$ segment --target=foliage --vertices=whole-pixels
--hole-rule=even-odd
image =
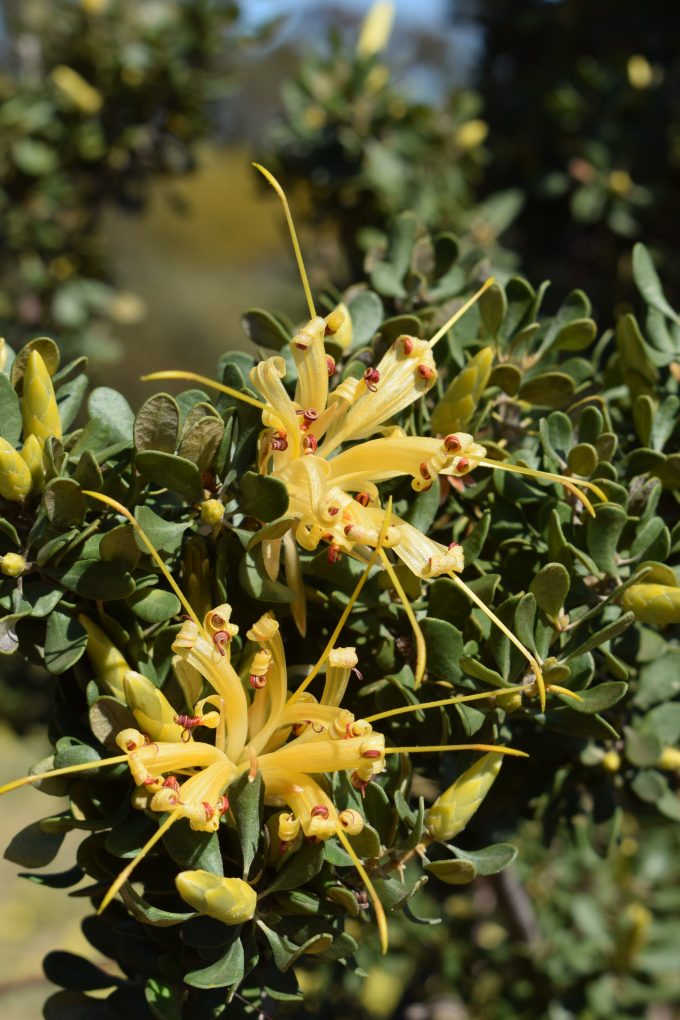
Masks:
[[[372,47],[365,45],[371,14],[357,42],[333,32],[324,51],[305,54],[295,75],[285,82],[281,95],[283,110],[272,126],[267,142],[268,160],[273,155],[276,172],[315,232],[321,230],[329,250],[328,238],[337,240],[339,269],[349,260],[351,273],[360,273],[362,253],[384,234],[386,224],[406,208],[432,229],[454,231],[462,235],[467,248],[480,255],[492,247],[517,214],[522,197],[514,187],[493,195],[483,202],[476,200],[489,162],[486,141],[488,131],[478,94],[469,89],[457,89],[437,105],[414,101],[405,88],[392,81],[392,72],[380,53],[388,38],[387,26]]]
[[[132,212],[142,209],[153,174],[184,174],[193,168],[195,143],[209,130],[209,104],[227,85],[222,54],[227,33],[232,34],[238,8],[229,1],[190,3],[174,0],[142,5],[122,0],[67,0],[55,14],[53,5],[40,1],[19,5],[11,27],[14,44],[9,71],[0,79],[0,213],[2,217],[0,315],[11,339],[22,341],[40,324],[41,329],[56,333],[64,350],[110,361],[121,356],[115,337],[116,325],[136,320],[144,312],[137,295],[117,291],[108,274],[105,254],[96,230],[104,204],[113,200]]]
[[[37,880],[62,888],[88,881],[78,892],[107,910],[83,924],[91,944],[117,962],[124,976],[116,979],[69,953],[50,954],[45,971],[64,990],[51,998],[47,1015],[197,1017],[261,1009],[281,1015],[294,1010],[317,967],[343,967],[351,990],[358,939],[375,943],[369,906],[423,925],[422,945],[435,944],[438,907],[423,890],[486,880],[510,866],[510,882],[531,884],[536,842],[525,841],[527,860],[516,870],[511,839],[540,826],[546,840],[570,840],[596,824],[598,845],[624,848],[634,816],[677,818],[678,715],[673,624],[677,624],[677,405],[678,316],[665,298],[647,250],[635,249],[635,275],[646,309],[643,325],[628,312],[600,337],[586,295],[575,290],[552,315],[543,310],[545,292],[518,276],[486,287],[462,314],[462,301],[479,285],[479,261],[446,233],[431,235],[405,212],[368,262],[366,279],[326,297],[327,317],[299,329],[280,314],[253,309],[244,316],[245,332],[284,360],[259,362],[240,352],[222,357],[215,382],[200,376],[177,396],[153,394],[135,414],[122,395],[104,386],[89,393],[84,427],[73,427],[87,385],[80,360],[61,369],[47,340],[5,360],[2,395],[10,458],[21,458],[42,421],[42,474],[29,493],[6,486],[0,523],[2,647],[44,667],[54,677],[53,758],[41,767],[79,771],[39,782],[46,793],[68,795],[71,807],[17,836],[8,855],[26,868],[48,862],[66,830],[85,833],[74,869]],[[391,363],[443,331],[442,341],[419,364],[422,395],[399,402],[398,430],[374,442],[403,444],[404,464],[344,506],[351,521],[371,504],[384,515],[381,536],[363,534],[363,546],[304,530],[321,510],[301,511],[299,489],[276,459],[294,439],[280,428],[291,395],[312,385],[303,352],[331,358],[339,392],[361,399],[383,400]],[[277,794],[261,755],[257,694],[252,697],[240,773],[197,818],[185,775],[139,778],[138,764],[174,745],[190,764],[225,729],[212,672],[235,666],[230,696],[246,705],[267,674],[271,642],[262,613],[275,612],[287,654],[282,696],[290,705],[324,663],[328,683],[320,700],[302,700],[289,743],[267,749],[263,758],[290,755],[307,726],[309,750],[329,745],[331,724],[311,722],[334,705],[328,643],[341,621],[346,685],[355,647],[363,677],[350,681],[341,716],[348,738],[376,715],[368,760],[378,759],[385,735],[384,772],[352,773],[338,766],[299,763],[301,788],[321,792],[307,815]],[[581,974],[590,974],[595,1016],[654,999],[654,986],[636,978],[646,921],[635,885],[613,955],[595,953],[556,978],[548,951],[536,963],[566,1015]],[[458,565],[438,578],[429,566],[392,565],[386,549],[406,544],[389,531],[409,525],[455,561],[463,547],[467,588],[457,582]],[[59,414],[27,413],[27,367],[36,348],[43,362],[41,402],[52,386]],[[449,745],[502,749],[507,743],[530,754],[529,762],[507,758],[496,782],[497,763],[438,752]],[[446,446],[439,477],[409,464],[409,442]],[[540,856],[545,873],[577,883],[582,854]],[[539,910],[556,945],[564,901],[541,903]],[[283,368],[287,391],[258,406],[268,373]],[[504,941],[488,931],[476,943],[489,953],[485,969],[504,959]],[[127,861],[143,891],[122,880],[122,903],[104,894]],[[210,669],[192,657],[197,632],[214,644]],[[244,879],[258,892],[256,914],[237,890]],[[179,622],[178,593],[199,623]],[[599,979],[615,959],[617,988]],[[315,416],[301,414],[302,433],[313,437]],[[96,765],[117,748],[124,752],[104,771]],[[650,596],[649,583],[664,589],[662,609]],[[229,709],[226,740],[242,718]],[[112,988],[104,1006],[86,993]],[[526,985],[507,999],[523,1009]],[[463,951],[442,972],[466,966]],[[458,838],[481,802],[474,829]],[[615,909],[615,891],[604,886],[609,911]],[[421,642],[428,656],[421,683]],[[471,460],[448,454],[465,446]]]

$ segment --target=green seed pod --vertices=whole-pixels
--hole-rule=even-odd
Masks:
[[[0,436],[0,496],[7,500],[14,502],[21,502],[31,491],[32,483],[31,472],[22,457],[9,442]]]
[[[632,611],[639,622],[660,625],[680,623],[680,588],[656,583],[642,583],[633,585],[624,592],[621,601],[623,609],[627,611]]]
[[[425,824],[434,840],[445,841],[451,839],[463,830],[489,791],[501,767],[503,754],[491,752],[486,754],[456,780],[435,802],[426,814]]]
[[[148,679],[135,671],[129,670],[123,680],[123,686],[125,699],[142,731],[153,741],[176,742],[182,739],[186,730],[175,721],[177,713],[162,692]]]
[[[44,361],[37,350],[32,350],[28,357],[23,378],[23,391],[22,406],[24,437],[25,439],[34,434],[41,443],[51,437],[62,438],[62,427],[52,381]]]
[[[112,695],[125,702],[124,677],[131,671],[129,665],[121,653],[110,640],[101,628],[87,617],[82,614],[77,617],[88,633],[87,652],[97,677]]]
[[[219,499],[209,499],[204,501],[200,505],[200,517],[203,522],[210,525],[217,525],[222,521],[224,514],[224,505]]]
[[[201,913],[214,918],[228,925],[237,925],[249,920],[254,916],[258,896],[248,883],[239,878],[224,878],[202,870],[180,872],[176,877],[175,882],[180,896],[192,907]]]
[[[8,577],[16,578],[22,575],[26,569],[26,561],[24,557],[19,554],[12,553],[8,553],[0,557],[0,573]]]
[[[489,380],[494,358],[493,347],[486,347],[473,356],[463,370],[452,380],[442,398],[435,408],[431,420],[431,432],[445,435],[461,430],[471,421],[481,396]]]
[[[20,454],[27,466],[31,474],[32,480],[32,492],[41,492],[44,487],[45,477],[45,470],[43,448],[41,441],[33,434],[27,437]]]

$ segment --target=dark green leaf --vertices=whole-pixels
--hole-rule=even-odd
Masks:
[[[473,862],[466,860],[449,860],[431,862],[425,865],[426,870],[444,883],[451,885],[463,885],[468,884],[474,880],[477,872]]]
[[[246,311],[241,317],[241,325],[246,335],[253,344],[275,350],[280,350],[287,346],[291,338],[289,334],[278,320],[267,311],[257,308]]]
[[[553,621],[557,619],[566,599],[570,586],[570,578],[569,573],[561,563],[547,563],[541,569],[530,584],[530,590],[534,595],[538,606]]]
[[[137,413],[134,422],[134,444],[137,451],[153,450],[168,453],[174,453],[177,444],[180,413],[178,405],[173,397],[165,393],[159,393],[146,400]]]
[[[84,652],[87,644],[87,633],[78,620],[55,609],[48,618],[44,652],[45,664],[48,671],[54,674],[59,674],[66,671],[80,659]]]
[[[121,984],[121,978],[104,972],[89,961],[72,953],[63,951],[56,951],[47,954],[43,962],[44,971],[48,979],[58,986],[74,990],[84,991],[109,988]]]
[[[172,592],[155,588],[141,590],[128,599],[128,605],[139,618],[145,622],[154,624],[164,622],[179,614],[181,610],[181,604],[176,595]]]
[[[81,489],[76,481],[66,478],[56,478],[49,482],[43,493],[43,500],[48,518],[55,526],[64,528],[82,523],[87,503]]]
[[[7,376],[0,372],[0,436],[16,448],[18,448],[22,430],[22,415],[18,397]]]
[[[500,872],[513,863],[517,856],[518,850],[514,845],[506,843],[499,843],[490,845],[480,850],[468,851],[453,847],[453,851],[459,860],[471,863],[474,867],[477,874],[484,876],[494,875]]]
[[[23,867],[32,868],[44,867],[53,861],[59,851],[64,838],[64,833],[58,833],[46,832],[41,826],[41,822],[37,821],[30,824],[14,835],[4,853],[4,858]]]
[[[153,450],[138,452],[135,458],[135,466],[147,479],[157,486],[177,492],[190,502],[198,502],[202,496],[202,489],[200,472],[196,464],[182,457],[168,453],[163,453]]]
[[[241,479],[241,508],[244,514],[251,516],[262,522],[270,522],[285,515],[288,508],[288,493],[286,487],[279,479],[269,476],[260,475],[252,471],[247,471]]]
[[[560,695],[560,699],[571,707],[574,711],[589,714],[601,712],[611,707],[623,698],[627,692],[628,686],[625,682],[615,681],[611,682],[604,682],[591,689],[578,691],[580,701]]]
[[[371,291],[365,290],[358,294],[349,302],[348,307],[352,321],[353,337],[352,347],[357,350],[370,344],[379,328],[384,316],[383,304],[378,295]]]
[[[92,559],[82,559],[69,566],[62,568],[43,569],[44,574],[60,583],[64,587],[87,599],[106,601],[127,598],[135,591],[135,585],[133,579],[123,568],[116,563]]]
[[[443,620],[428,618],[420,622],[427,649],[427,669],[430,679],[443,680],[454,682],[461,677],[460,659],[463,654],[463,640],[460,631],[451,624]]]
[[[175,523],[165,519],[146,506],[138,506],[135,511],[135,518],[157,550],[172,553],[178,549],[182,541],[183,534],[189,526],[189,522]],[[136,535],[136,540],[141,550],[148,553],[147,548]]]
[[[109,442],[126,442],[132,440],[134,421],[134,415],[129,405],[123,396],[116,391],[107,387],[99,387],[92,392],[88,401],[88,410],[91,418],[100,420],[105,423],[110,438]]]
[[[641,294],[648,304],[676,323],[680,325],[680,318],[665,298],[659,278],[647,248],[641,243],[637,243],[633,249],[633,276],[636,284]]]
[[[264,790],[261,773],[257,772],[252,781],[248,773],[244,773],[229,789],[229,799],[230,807],[236,821],[243,859],[243,877],[247,879],[250,867],[259,847],[263,818]]]

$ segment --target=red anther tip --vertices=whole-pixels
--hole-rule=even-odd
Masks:
[[[420,364],[416,367],[419,374],[424,380],[428,380],[432,379],[435,375],[435,370],[429,366],[425,364]]]
[[[359,504],[365,507],[369,506],[370,500],[370,495],[364,492],[356,493],[355,499]]]
[[[444,442],[447,451],[454,452],[461,448],[461,444],[459,438],[454,434],[450,434],[445,437]]]
[[[469,466],[469,462],[467,458],[462,457],[457,460],[456,465],[456,470],[462,472],[466,471]]]
[[[419,466],[420,475],[423,479],[428,481],[431,480],[431,475],[428,469],[426,462],[422,462]]]
[[[317,805],[312,808],[310,813],[311,817],[320,817],[326,819],[329,817],[329,809],[324,805]]]

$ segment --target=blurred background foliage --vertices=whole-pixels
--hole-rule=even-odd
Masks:
[[[621,469],[635,516],[651,493],[634,490],[636,476],[652,469],[663,482],[662,511],[670,529],[677,519],[673,429],[677,416],[677,341],[680,132],[679,65],[670,4],[478,1],[399,6],[394,32],[359,44],[364,3],[329,9],[215,0],[63,0],[4,0],[0,41],[0,322],[13,346],[47,333],[74,354],[92,357],[94,380],[121,387],[136,407],[135,377],[160,363],[201,370],[225,349],[253,349],[238,320],[250,305],[301,316],[301,300],[285,255],[274,200],[252,180],[247,161],[257,156],[280,174],[294,205],[315,287],[333,283],[338,289],[365,275],[391,315],[416,314],[430,304],[443,274],[433,273],[426,229],[466,276],[490,267],[505,283],[516,269],[533,281],[553,280],[546,302],[562,324],[590,321],[590,305],[566,297],[577,286],[589,292],[604,322],[641,304],[633,281],[632,243],[642,238],[663,274],[671,315],[639,266],[636,280],[646,299],[642,328],[625,316],[597,348],[605,387],[620,400],[614,421],[598,432],[628,437]],[[364,948],[365,982],[348,972],[342,982],[320,967],[301,974],[309,1014],[434,1020],[639,1017],[668,1020],[678,1016],[678,768],[657,768],[663,749],[680,741],[679,725],[666,703],[677,695],[677,627],[658,634],[640,626],[620,638],[606,659],[633,664],[634,691],[618,721],[623,738],[603,756],[602,745],[582,741],[530,790],[536,801],[528,804],[516,769],[507,769],[498,790],[499,816],[471,826],[470,846],[508,835],[507,812],[534,817],[513,834],[521,852],[513,869],[458,890],[432,882],[415,900],[415,913],[446,918],[443,926],[395,927],[391,956],[384,962]],[[41,725],[48,707],[42,673],[21,669],[2,686],[2,717],[19,732]],[[543,442],[575,465],[586,444],[563,425],[564,380],[554,379]],[[512,396],[544,369],[500,342],[492,382]],[[391,221],[406,209],[418,214],[420,246],[399,279],[388,271],[398,232]],[[677,528],[668,536],[631,534],[637,561],[660,561],[677,548]],[[500,535],[484,551],[514,576],[524,552]],[[587,395],[588,378],[573,357],[571,389]],[[470,337],[462,337],[452,362],[462,368]],[[10,945],[17,926],[4,925],[0,937]],[[514,489],[495,495],[510,511]]]

